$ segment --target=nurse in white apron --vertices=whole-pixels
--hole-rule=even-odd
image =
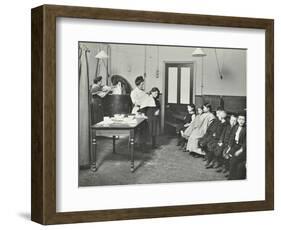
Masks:
[[[131,93],[131,99],[134,106],[132,110],[132,114],[137,114],[139,109],[141,109],[147,107],[156,107],[154,99],[146,93],[144,91],[144,79],[142,76],[138,76],[135,80],[136,87]]]

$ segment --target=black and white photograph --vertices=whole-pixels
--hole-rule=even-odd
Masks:
[[[247,50],[243,49],[216,47],[196,47],[157,45],[86,42],[80,41],[78,45],[79,69],[78,73],[79,83],[79,186],[94,186],[165,183],[230,180],[243,180],[247,178],[246,143],[246,83],[247,79],[246,72],[247,65],[246,60]]]

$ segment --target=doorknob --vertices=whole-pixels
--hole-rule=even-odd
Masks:
[[[170,108],[170,105],[166,105],[166,108]]]

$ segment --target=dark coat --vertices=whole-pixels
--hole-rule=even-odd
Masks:
[[[237,131],[239,126],[237,125],[234,130],[230,138],[229,145],[231,148],[229,152],[230,155],[234,157],[235,152],[240,149],[243,148],[243,150],[241,154],[236,158],[239,158],[241,160],[246,160],[246,127],[242,127],[242,129],[239,134],[238,142],[235,141],[235,135]]]
[[[177,125],[176,129],[176,133],[178,133],[182,130],[184,130],[187,128],[183,126],[186,125],[184,124],[191,123],[192,119],[192,116],[195,114],[191,114],[187,112],[185,116],[184,115],[184,120],[179,124]]]
[[[230,165],[229,174],[229,178],[227,178],[231,180],[240,179],[245,179],[246,177],[246,131],[246,127],[243,127],[239,134],[238,142],[235,141],[235,135],[238,128],[238,125],[235,129],[235,131],[231,137],[230,142],[231,150],[230,148],[229,154],[232,156],[229,163]],[[242,147],[242,152],[237,156],[235,156],[236,151],[240,150]]]
[[[228,145],[230,140],[230,138],[233,134],[234,130],[235,130],[236,126],[231,127],[231,124],[230,126],[229,121],[225,126],[221,134],[219,141],[221,143],[224,145]]]
[[[234,128],[233,132],[231,133],[229,141],[229,145],[230,147],[234,146],[234,144],[240,145],[241,146],[245,146],[246,148],[246,127],[242,127],[242,131],[241,129],[238,140],[238,143],[236,143],[235,138],[236,133],[239,127],[239,125],[236,125]]]
[[[222,122],[219,121],[214,128],[212,133],[208,134],[210,135],[207,145],[207,150],[213,152],[214,152],[216,148],[222,134],[226,129],[227,125],[227,122],[222,123]]]
[[[209,142],[213,139],[218,137],[220,135],[219,133],[220,127],[219,127],[221,122],[217,119],[214,119],[208,127],[205,134],[202,138],[200,138],[199,142],[199,146],[203,147],[202,148],[206,147]]]
[[[215,148],[214,147],[214,152],[215,156],[222,156],[224,149],[228,148],[229,144],[230,138],[233,134],[232,134],[236,128],[236,126],[231,127],[231,125],[227,122],[222,132],[218,142],[219,143],[221,143],[221,145],[219,145],[217,144]]]

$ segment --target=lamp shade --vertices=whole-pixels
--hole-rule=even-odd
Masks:
[[[95,57],[98,59],[104,59],[108,58],[108,56],[105,51],[101,50]]]
[[[203,50],[202,48],[196,48],[192,54],[192,56],[197,57],[201,57],[206,56],[206,55]]]

